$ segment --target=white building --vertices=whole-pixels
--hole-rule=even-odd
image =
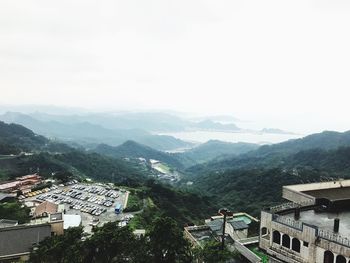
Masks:
[[[271,257],[271,262],[288,262],[295,263],[299,262],[308,263],[346,263],[350,262],[350,180],[342,180],[338,181],[287,186],[283,187],[283,198],[293,202],[286,204],[274,207],[261,212],[260,240],[259,243],[260,248],[266,251]]]

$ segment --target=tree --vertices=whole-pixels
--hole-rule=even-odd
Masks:
[[[235,254],[227,249],[227,247],[226,246],[224,250],[221,249],[221,243],[216,241],[209,241],[208,243],[207,241],[203,248],[200,248],[195,250],[195,254],[196,258],[207,263],[222,263],[226,262],[230,259],[235,256]]]
[[[129,227],[118,227],[117,223],[113,222],[109,222],[103,226],[95,229],[93,234],[90,238],[86,240],[85,245],[85,257],[84,262],[88,263],[91,262],[101,263],[106,262],[114,262],[119,263],[130,261],[131,257],[135,259],[130,262],[143,262],[141,261],[137,261],[137,253],[140,251],[144,251],[144,243],[136,238],[133,234]]]
[[[73,262],[77,263],[82,262],[82,258],[83,254],[82,252],[83,246],[83,242],[81,241],[83,234],[83,229],[84,228],[80,227],[65,229],[64,235],[48,237],[41,242],[38,247],[34,247],[30,255],[29,262],[34,263],[68,263]]]
[[[158,217],[153,223],[148,236],[150,240],[150,252],[153,259],[153,262],[157,263],[192,262],[192,255],[189,242],[184,238],[183,231],[178,226],[174,220],[168,217]]]

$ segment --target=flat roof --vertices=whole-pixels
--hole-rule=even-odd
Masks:
[[[339,224],[339,233],[342,237],[346,237],[350,238],[350,211],[334,212],[316,212],[313,210],[300,211],[300,218],[297,220],[294,219],[294,211],[283,216],[288,217],[298,222],[301,222],[316,226],[320,229],[327,230],[325,231],[333,232],[334,221],[335,217],[340,219]]]
[[[202,246],[205,242],[213,240],[215,240],[215,237],[212,232],[208,225],[207,227],[201,227],[197,228],[195,227],[191,227],[187,228],[188,231],[195,240]]]
[[[350,187],[342,187],[340,188],[318,189],[319,190],[302,191],[306,194],[312,196],[316,198],[325,198],[331,201],[344,200],[350,199]]]
[[[64,225],[64,229],[67,229],[71,227],[76,227],[80,226],[82,220],[80,215],[73,215],[65,214],[63,215]]]

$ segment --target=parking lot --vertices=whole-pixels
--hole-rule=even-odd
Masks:
[[[63,205],[66,214],[76,214],[81,216],[85,232],[91,232],[92,226],[102,225],[107,222],[116,221],[121,221],[123,225],[129,219],[130,215],[126,215],[122,213],[116,214],[115,211],[115,206],[119,203],[124,208],[127,202],[127,192],[122,190],[117,191],[105,185],[97,184],[83,184],[75,182],[65,186],[60,184],[59,186],[53,185],[49,190],[41,191],[36,195],[31,197],[29,196],[27,200],[32,200],[36,199],[40,201],[47,201]]]

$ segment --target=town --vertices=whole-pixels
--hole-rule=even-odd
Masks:
[[[213,240],[225,244],[231,252],[237,251],[244,258],[250,262],[288,262],[292,263],[301,262],[345,263],[349,261],[350,255],[350,231],[348,205],[350,201],[350,180],[338,180],[325,182],[283,186],[283,196],[288,202],[262,210],[260,220],[244,212],[220,209],[217,214],[205,220],[205,225],[193,225],[184,227],[184,236],[189,240],[193,247],[203,247],[206,242]],[[64,231],[71,227],[83,226],[85,232],[90,235],[93,228],[109,222],[119,222],[120,227],[126,226],[134,214],[124,213],[123,209],[127,207],[129,192],[123,189],[115,189],[111,184],[91,183],[80,183],[76,180],[36,190],[37,186],[46,182],[37,174],[18,177],[12,181],[0,183],[1,202],[14,198],[18,199],[22,204],[30,209],[31,221],[26,224],[21,224],[17,221],[4,218],[0,219],[0,261],[26,260],[33,246],[39,243],[52,235],[62,235]],[[144,234],[145,230],[140,229],[133,232],[138,235]]]

